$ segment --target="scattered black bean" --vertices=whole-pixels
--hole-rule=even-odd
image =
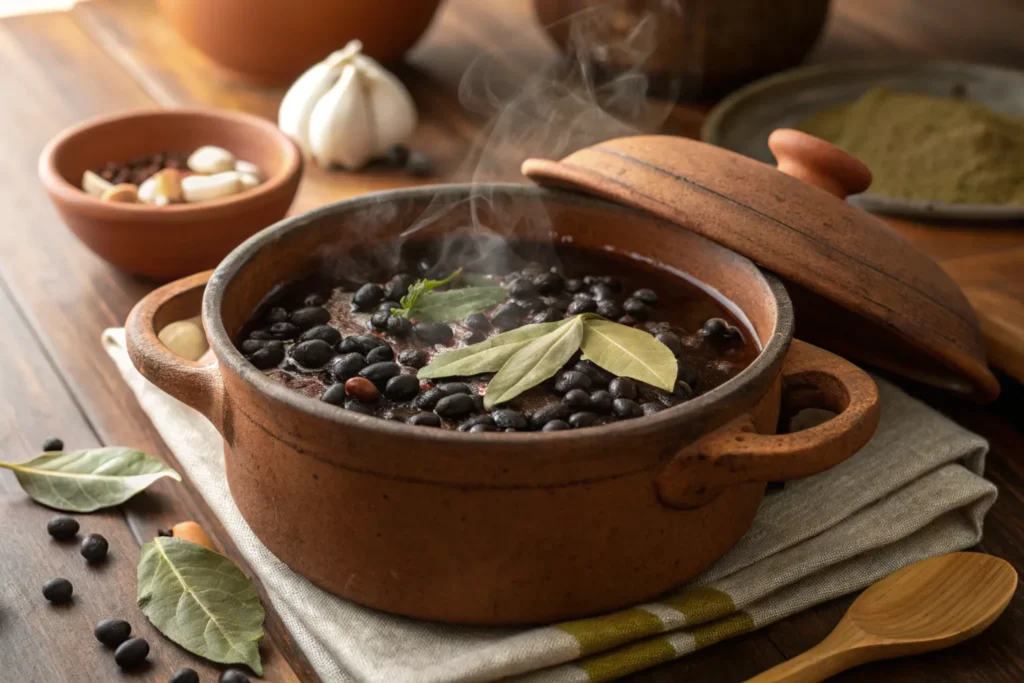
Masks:
[[[499,409],[492,412],[491,416],[495,424],[499,427],[505,429],[525,430],[528,425],[526,418],[521,412],[513,409]]]
[[[631,297],[649,305],[656,305],[658,302],[658,295],[653,289],[643,288],[635,291],[631,296]]]
[[[173,674],[169,682],[170,683],[199,683],[199,677],[197,672],[190,668],[186,667],[178,670]]]
[[[621,292],[623,288],[623,284],[622,279],[614,276],[604,276],[599,279],[601,283],[610,287],[615,293]]]
[[[369,364],[358,373],[358,376],[368,379],[376,385],[381,386],[385,385],[389,379],[393,378],[401,373],[401,368],[397,363],[390,361],[386,361]]]
[[[495,421],[491,415],[479,415],[471,417],[458,426],[458,431],[467,432],[472,430],[474,426],[482,425],[495,426]]]
[[[395,356],[391,345],[385,345],[383,346],[379,346],[369,351],[366,356],[367,363],[372,364],[380,362],[393,361]]]
[[[547,306],[541,298],[537,297],[538,298],[522,299],[517,299],[513,302],[520,306],[524,313],[529,316],[533,316],[538,314],[545,310]]]
[[[483,395],[477,394],[472,394],[471,398],[473,401],[475,410],[478,412],[484,412],[484,399]]]
[[[350,352],[333,359],[328,369],[337,382],[343,382],[357,375],[366,367],[367,363],[366,359],[360,354],[355,352]]]
[[[531,322],[535,324],[540,323],[546,323],[555,322],[563,318],[562,313],[553,308],[546,308],[531,319]]]
[[[248,355],[255,353],[255,352],[268,346],[278,346],[283,350],[283,342],[276,340],[264,340],[248,339],[243,341],[241,347],[243,354]]]
[[[270,369],[278,366],[284,360],[285,352],[283,345],[278,344],[276,345],[268,345],[263,348],[257,350],[248,356],[249,361],[257,368],[263,370]]]
[[[109,647],[115,648],[125,641],[129,638],[132,630],[131,626],[127,621],[120,619],[107,618],[100,621],[94,626],[94,635],[99,642]]]
[[[73,592],[73,587],[70,581],[64,578],[55,578],[48,581],[44,584],[42,592],[45,599],[54,604],[62,604],[66,603],[71,599]]]
[[[647,402],[640,405],[644,415],[651,415],[663,410],[667,407],[661,403],[651,402]]]
[[[635,381],[627,377],[617,377],[612,379],[608,386],[609,393],[615,398],[635,399],[637,396],[637,386]]]
[[[570,293],[575,293],[583,291],[585,287],[583,280],[575,278],[565,280],[564,289]]]
[[[560,373],[556,380],[555,387],[555,391],[563,394],[573,389],[586,390],[590,390],[592,383],[590,377],[584,373],[574,370],[568,370]]]
[[[562,313],[564,313],[574,300],[570,295],[562,293],[552,296],[546,298],[545,301],[549,307],[553,308]]]
[[[405,166],[409,156],[409,150],[405,145],[397,144],[388,148],[383,159],[388,165],[397,168],[401,168]]]
[[[615,295],[615,294],[611,287],[603,283],[599,283],[591,286],[590,290],[591,296],[598,301],[612,299]]]
[[[521,318],[524,313],[523,308],[514,302],[508,302],[497,309],[491,318],[491,324],[500,331],[507,331],[519,327]]]
[[[335,357],[336,352],[332,345],[320,339],[314,339],[308,341],[300,342],[291,348],[289,354],[292,359],[300,365],[306,368],[315,369],[321,368],[328,363],[331,359]]]
[[[367,283],[360,286],[351,299],[356,310],[364,311],[368,310],[378,304],[384,297],[384,291],[379,285],[372,283]]]
[[[389,313],[394,309],[400,309],[402,308],[401,304],[397,301],[391,300],[385,300],[376,305],[375,311],[385,311]]]
[[[117,647],[114,654],[114,658],[117,665],[122,669],[132,669],[137,667],[145,661],[150,651],[150,647],[147,641],[141,638],[135,637],[127,640]]]
[[[409,401],[418,395],[420,389],[419,380],[413,375],[403,374],[391,378],[386,384],[384,392],[385,396],[392,401],[401,402]]]
[[[627,298],[623,305],[623,310],[629,315],[638,320],[645,320],[649,315],[649,308],[647,304],[640,300],[635,298]]]
[[[556,419],[546,422],[541,429],[546,432],[567,430],[572,427],[565,421],[560,419]]]
[[[701,336],[720,345],[730,345],[736,342],[742,341],[742,334],[738,327],[731,325],[726,321],[720,318],[710,318],[704,323],[699,332]]]
[[[433,410],[441,398],[445,397],[446,394],[438,388],[435,387],[419,394],[413,402],[414,406],[423,410]]]
[[[538,290],[533,281],[525,277],[520,277],[512,282],[507,289],[513,298],[520,299],[528,299],[536,297]]]
[[[66,515],[59,515],[52,518],[47,525],[47,531],[55,540],[65,541],[74,538],[78,532],[80,527],[78,521],[71,517]]]
[[[610,413],[612,409],[613,399],[612,395],[606,390],[596,390],[591,393],[589,399],[591,409],[599,413],[604,414]]]
[[[441,426],[441,421],[437,414],[428,412],[424,412],[413,415],[406,421],[410,424],[418,426],[439,427]]]
[[[543,294],[555,294],[562,290],[564,280],[558,273],[549,271],[536,276],[533,280],[533,284],[537,291]]]
[[[628,398],[616,398],[613,402],[613,412],[615,416],[623,419],[637,417],[643,415],[643,410],[637,402]]]
[[[585,389],[570,389],[565,395],[562,400],[567,405],[573,408],[578,409],[588,408],[590,405],[590,395]]]
[[[385,331],[388,326],[388,321],[391,316],[390,311],[378,310],[370,317],[370,326],[377,331]]]
[[[318,307],[323,305],[327,301],[329,297],[319,292],[314,292],[309,294],[304,298],[303,305],[306,307]]]
[[[97,564],[105,561],[108,551],[108,542],[101,534],[89,534],[83,540],[80,547],[80,553],[86,560],[89,564]]]
[[[424,153],[419,151],[410,151],[405,167],[406,171],[411,175],[417,177],[427,177],[433,175],[435,171],[434,164],[430,157]]]
[[[407,273],[399,273],[392,277],[384,287],[383,292],[385,298],[391,300],[399,300],[407,294],[409,287],[415,283],[417,279],[414,275]]]
[[[340,343],[338,347],[338,351],[343,354],[355,352],[365,356],[371,349],[388,344],[385,341],[371,334],[362,334],[345,337]]]
[[[607,387],[610,381],[614,378],[613,374],[598,366],[589,360],[581,360],[575,364],[574,369],[587,375],[591,380],[592,386],[597,387]]]
[[[274,307],[269,310],[265,318],[268,323],[287,322],[289,317],[287,310],[281,307]]]
[[[330,318],[330,313],[324,308],[320,306],[308,306],[294,311],[290,316],[290,322],[299,328],[306,329],[319,325],[326,324]]]
[[[396,338],[404,338],[409,336],[413,330],[413,326],[409,319],[403,316],[396,315],[392,315],[388,318],[387,325],[388,334]]]
[[[341,339],[341,334],[337,329],[326,324],[314,326],[303,332],[299,339],[300,342],[315,340],[321,340],[332,346],[336,345]]]
[[[694,369],[680,361],[677,364],[677,379],[685,382],[692,387],[697,382],[698,377]]]
[[[43,442],[42,447],[43,452],[59,452],[64,450],[64,442],[60,439],[56,437],[50,437]]]
[[[300,328],[294,324],[289,322],[279,322],[271,325],[269,331],[273,338],[281,340],[291,340],[297,338],[301,332]]]
[[[630,315],[624,315],[616,321],[620,324],[627,326],[635,326],[639,320]]]
[[[458,419],[470,414],[476,409],[476,405],[471,396],[462,393],[445,396],[438,401],[433,411],[441,417],[447,419]]]
[[[470,332],[461,340],[467,345],[471,345],[479,343],[487,339],[487,335],[481,331],[475,330]]]
[[[254,330],[249,334],[249,338],[253,340],[278,340],[277,337],[267,330]]]
[[[498,431],[498,428],[493,425],[489,424],[478,424],[471,427],[468,431],[473,433],[486,432],[493,432]]]
[[[473,389],[468,384],[461,382],[446,382],[438,385],[437,387],[444,395],[463,394],[473,394]]]
[[[487,332],[491,330],[491,323],[483,313],[473,313],[465,319],[464,324],[469,329],[482,332]]]
[[[593,426],[597,424],[599,420],[599,416],[595,413],[587,411],[582,411],[571,414],[568,420],[569,425],[574,428],[581,428]]]
[[[551,403],[535,411],[529,418],[531,425],[536,428],[542,427],[552,420],[565,420],[571,413],[571,408],[563,403],[562,402]]]
[[[586,296],[587,297],[577,297],[568,307],[566,312],[568,316],[573,316],[585,313],[592,313],[597,311],[597,303],[591,297]]]
[[[427,362],[427,354],[425,350],[419,349],[405,349],[398,354],[398,361],[401,365],[417,369],[422,368]]]
[[[692,397],[694,393],[690,384],[682,380],[678,380],[674,388],[673,395],[676,396],[687,399]]]
[[[343,406],[347,398],[344,383],[339,381],[339,382],[331,385],[325,390],[321,397],[321,401],[337,406]]]
[[[365,415],[374,416],[374,407],[356,399],[349,399],[344,402],[344,407],[347,411]]]
[[[615,320],[622,316],[623,310],[619,303],[612,299],[605,299],[597,302],[596,313],[609,320]]]
[[[451,342],[454,338],[454,334],[450,326],[442,322],[420,322],[412,326],[412,330],[414,335],[423,342],[429,344],[446,344]]]
[[[655,338],[667,347],[668,347],[674,356],[678,357],[682,351],[682,343],[679,337],[675,334],[671,332],[662,332],[655,335]]]

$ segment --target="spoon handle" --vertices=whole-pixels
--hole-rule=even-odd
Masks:
[[[795,657],[784,662],[750,679],[745,683],[817,683],[848,669],[873,660],[873,648],[865,647],[864,637],[858,630],[849,626],[847,622],[841,621],[834,631],[819,644]]]

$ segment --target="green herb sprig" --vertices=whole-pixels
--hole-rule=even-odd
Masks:
[[[421,279],[410,286],[407,292],[400,300],[401,308],[391,308],[393,314],[428,322],[436,321],[447,322],[462,319],[472,314],[487,310],[509,298],[506,288],[497,285],[481,286],[471,286],[445,291],[434,291],[462,277],[461,267],[446,278],[439,280]]]

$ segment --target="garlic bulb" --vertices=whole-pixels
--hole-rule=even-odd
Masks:
[[[410,94],[399,80],[375,61],[361,53],[362,46],[359,41],[351,41],[344,49],[337,51],[305,72],[289,89],[282,102],[279,112],[279,127],[321,166],[338,164],[349,170],[357,170],[374,158],[382,156],[392,146],[407,142],[416,127],[417,112]]]

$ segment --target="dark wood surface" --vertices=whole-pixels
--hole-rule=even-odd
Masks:
[[[103,328],[122,325],[129,308],[154,285],[116,272],[69,235],[36,182],[35,161],[44,143],[65,126],[90,116],[133,107],[197,104],[247,110],[273,118],[282,93],[244,85],[219,72],[160,22],[149,1],[87,0],[71,11],[0,19],[0,142],[0,193],[6,216],[0,231],[0,441],[3,459],[20,460],[33,455],[46,435],[59,435],[71,446],[132,445],[174,462],[97,341]],[[106,534],[114,548],[110,564],[100,571],[87,570],[74,548],[52,544],[43,527],[51,512],[28,502],[8,472],[0,473],[0,681],[117,681],[112,659],[91,636],[92,623],[105,616],[124,616],[154,644],[153,667],[134,678],[161,682],[186,661],[212,682],[214,670],[151,632],[134,606],[134,574],[139,544],[174,522],[192,518],[204,525],[226,553],[238,555],[192,487],[164,480],[120,510],[84,517],[84,527]],[[529,1],[450,0],[400,73],[416,96],[423,121],[414,144],[431,152],[444,178],[458,173],[481,123],[460,107],[454,90],[468,63],[485,51],[506,69],[530,71],[554,56],[553,49],[532,25]],[[839,0],[825,37],[811,59],[820,60],[859,56],[942,55],[1024,67],[1024,44],[1018,39],[1024,8],[1017,0]],[[912,387],[920,396],[992,442],[987,475],[1000,487],[1000,497],[988,518],[982,550],[1004,557],[1024,571],[1024,439],[1021,428],[1024,400],[1020,385],[1010,381],[998,404],[981,408]],[[807,648],[827,634],[852,597],[823,605],[763,630],[630,678],[635,681],[740,681]],[[940,654],[869,666],[836,680],[937,681],[1024,681],[1024,597],[1017,597],[1006,614],[981,637]],[[310,169],[293,213],[348,195],[411,183],[400,174],[378,170],[354,176]],[[264,644],[266,681],[317,680],[272,611]],[[944,258],[960,263],[973,255],[1019,249],[1021,230],[1010,228],[978,235],[964,231],[943,242]],[[41,600],[41,584],[56,574],[73,580],[79,593],[72,608],[52,609]],[[706,107],[680,106],[670,113],[669,130],[695,136]],[[936,243],[934,231],[909,226],[923,246]]]

